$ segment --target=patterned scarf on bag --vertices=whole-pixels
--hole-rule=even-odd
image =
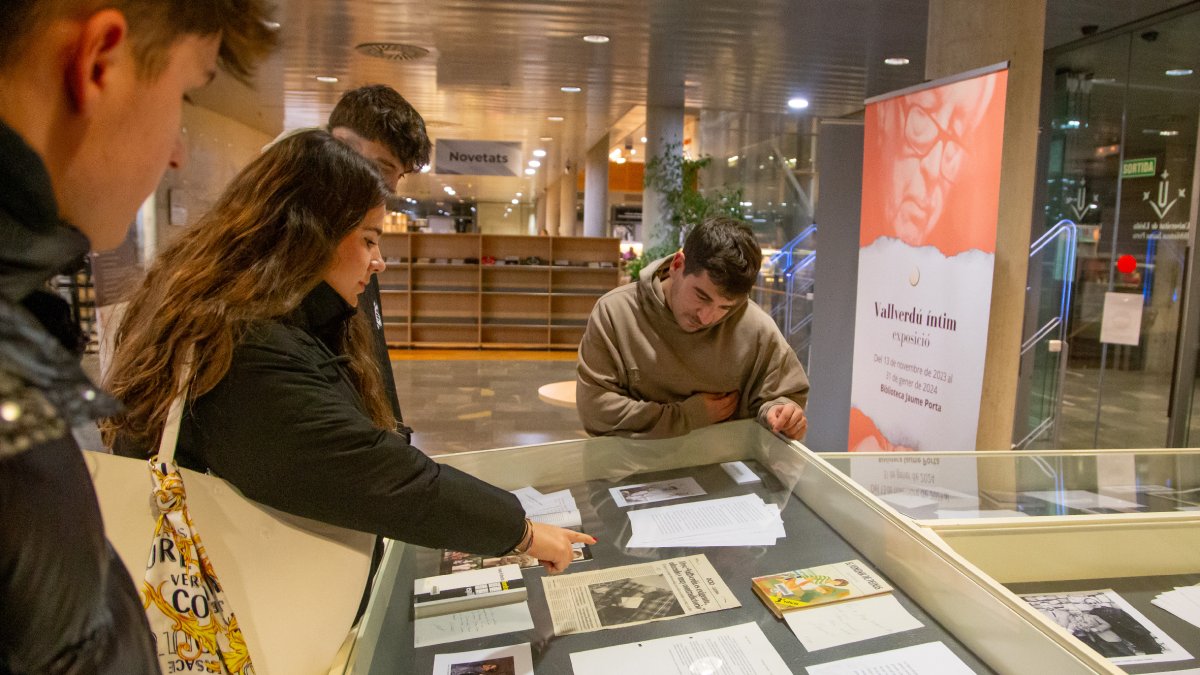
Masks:
[[[164,672],[224,673],[230,675],[253,675],[254,671],[245,641],[232,611],[226,604],[222,588],[188,513],[182,478],[174,464],[157,464],[151,459],[150,465],[154,487],[154,500],[159,513],[142,589],[143,601],[152,631],[157,641],[160,664]]]

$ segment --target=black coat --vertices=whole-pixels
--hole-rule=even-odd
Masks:
[[[95,673],[130,674],[159,672],[152,638],[140,600],[126,569],[105,539],[99,507],[85,463],[69,429],[115,413],[119,406],[90,382],[78,364],[79,337],[63,301],[41,289],[48,278],[74,264],[88,251],[88,241],[79,231],[60,221],[49,178],[39,157],[9,128],[0,122],[0,673]]]
[[[183,467],[211,471],[239,488],[246,497],[284,511],[357,530],[427,546],[495,555],[511,550],[523,535],[524,513],[515,496],[450,467],[437,464],[395,432],[376,428],[364,412],[362,401],[350,379],[341,339],[355,310],[325,283],[319,284],[286,321],[265,321],[254,326],[234,351],[230,370],[218,385],[189,406],[182,423],[176,458]]]

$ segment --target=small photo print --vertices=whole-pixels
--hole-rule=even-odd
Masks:
[[[610,492],[616,504],[620,507],[651,503],[708,494],[692,477],[685,477],[661,481],[610,488]]]
[[[618,579],[613,581],[589,584],[588,591],[599,620],[602,626],[609,627],[642,622],[669,617],[684,616],[684,611],[664,575],[660,573],[639,577]]]
[[[490,659],[470,663],[454,664],[450,666],[450,675],[516,675],[514,658],[509,657]]]
[[[539,567],[540,563],[536,558],[522,554],[511,554],[497,557],[480,555],[448,550],[444,550],[439,570],[439,574],[449,574],[501,566],[509,564],[516,564],[523,569]],[[584,543],[573,544],[573,563],[592,559],[591,548]]]
[[[1027,594],[1020,596],[1032,606],[1070,632],[1075,637],[1116,665],[1124,665],[1165,662],[1191,659],[1190,654],[1113,590],[1112,589],[1059,593]]]

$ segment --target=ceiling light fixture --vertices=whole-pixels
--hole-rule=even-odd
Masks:
[[[533,150],[532,155],[537,158],[545,157],[547,153],[545,149],[537,149]]]
[[[535,168],[535,169],[540,167],[541,166],[541,162],[540,161],[535,159],[536,160],[530,160],[528,163],[529,167]]]
[[[582,36],[583,41],[593,44],[604,44],[609,42],[610,40],[609,36],[600,34],[591,34]]]
[[[515,197],[519,198],[523,196],[523,193],[518,191],[518,192],[515,193]]]
[[[1160,136],[1170,137],[1179,135],[1179,131],[1175,130],[1162,130],[1158,132]]]
[[[910,64],[910,59],[903,57],[889,57],[884,59],[884,64],[891,66],[902,66]]]
[[[315,79],[320,82],[329,84],[336,83],[340,80],[336,77],[332,76],[316,76]]]
[[[565,93],[578,93],[582,91],[582,88],[577,86],[562,86],[559,90]]]
[[[644,144],[648,140],[646,136],[641,136],[640,138],[640,142]]]
[[[553,122],[560,122],[564,121],[564,117],[555,115],[553,116],[549,116],[548,115],[547,120]]]
[[[1165,71],[1165,75],[1174,77],[1187,76],[1194,74],[1194,70],[1190,68],[1173,68]]]
[[[538,140],[545,142],[549,142],[554,140],[552,136],[541,136]]]
[[[511,202],[514,206],[515,205],[519,204],[519,199],[515,198],[511,200]]]
[[[809,102],[807,99],[800,97],[795,97],[788,100],[787,104],[790,109],[797,110],[804,109],[809,106]]]
[[[525,170],[525,174],[531,176],[535,174],[536,174],[536,169],[532,168],[526,168]]]

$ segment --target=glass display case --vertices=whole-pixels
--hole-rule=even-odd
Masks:
[[[1109,657],[1127,673],[1148,673],[1200,668],[1198,658],[1168,658],[1172,641],[1188,656],[1200,656],[1200,629],[1151,601],[1176,587],[1200,584],[1200,452],[1193,450],[1103,450],[1095,451],[987,452],[887,454],[823,454],[819,457],[882,510],[924,531],[931,544],[1005,588],[998,598],[1025,597],[1039,605],[1067,631]],[[1099,613],[1119,613],[1122,621],[1138,623],[1123,635],[1099,625],[1109,641],[1100,640],[1084,625],[1093,621],[1087,609],[1099,595],[1114,606]]]
[[[571,673],[571,653],[748,623],[756,624],[793,673],[833,661],[932,642],[942,642],[975,673],[1117,673],[1121,671],[1028,604],[1003,584],[1090,579],[1092,568],[1078,567],[1075,553],[1055,562],[1064,572],[1055,577],[1026,559],[1032,575],[997,574],[985,544],[959,551],[959,541],[1003,539],[1032,522],[1071,528],[1076,519],[1102,518],[1109,548],[1142,531],[1142,526],[1129,527],[1125,518],[1150,517],[1183,529],[1197,517],[1186,511],[1165,512],[1165,491],[1140,491],[1164,510],[1154,513],[1058,515],[1053,508],[1026,508],[1044,517],[983,518],[1004,510],[1023,512],[1023,492],[1052,492],[1057,488],[1086,490],[1086,484],[1070,482],[1096,457],[1063,455],[1061,465],[1048,458],[1023,464],[1014,452],[985,471],[971,462],[992,459],[982,454],[908,455],[916,463],[962,457],[959,482],[909,475],[904,480],[928,481],[929,491],[892,489],[867,474],[895,470],[895,456],[817,456],[798,443],[777,437],[752,420],[713,426],[680,438],[655,441],[598,438],[459,454],[438,459],[510,490],[532,485],[544,493],[568,488],[578,505],[583,530],[597,537],[590,560],[574,563],[565,575],[703,553],[739,602],[741,607],[636,625],[556,637],[539,568],[523,570],[534,629],[428,647],[414,647],[413,580],[438,574],[441,552],[389,541],[367,611],[338,668],[347,673],[430,673],[435,655],[529,642],[536,673]],[[864,561],[894,587],[893,596],[923,627],[826,649],[808,652],[783,621],[776,618],[751,590],[751,577],[858,558]],[[663,505],[619,507],[609,491],[614,487],[678,477],[692,477],[707,494],[666,504],[751,494],[779,507],[786,535],[771,546],[630,548],[630,510]],[[1155,484],[1176,491],[1175,498],[1186,499],[1187,453],[1177,453],[1175,459],[1133,461],[1142,478],[1129,485]],[[739,486],[718,464],[743,460],[762,480]],[[1200,546],[1180,540],[1189,560],[1200,556]],[[936,492],[941,509],[898,495],[909,494],[929,501]],[[984,526],[988,533],[956,537],[974,526]],[[1170,574],[1188,574],[1182,561]],[[701,667],[683,672],[725,672]],[[974,470],[974,484],[965,479]]]

